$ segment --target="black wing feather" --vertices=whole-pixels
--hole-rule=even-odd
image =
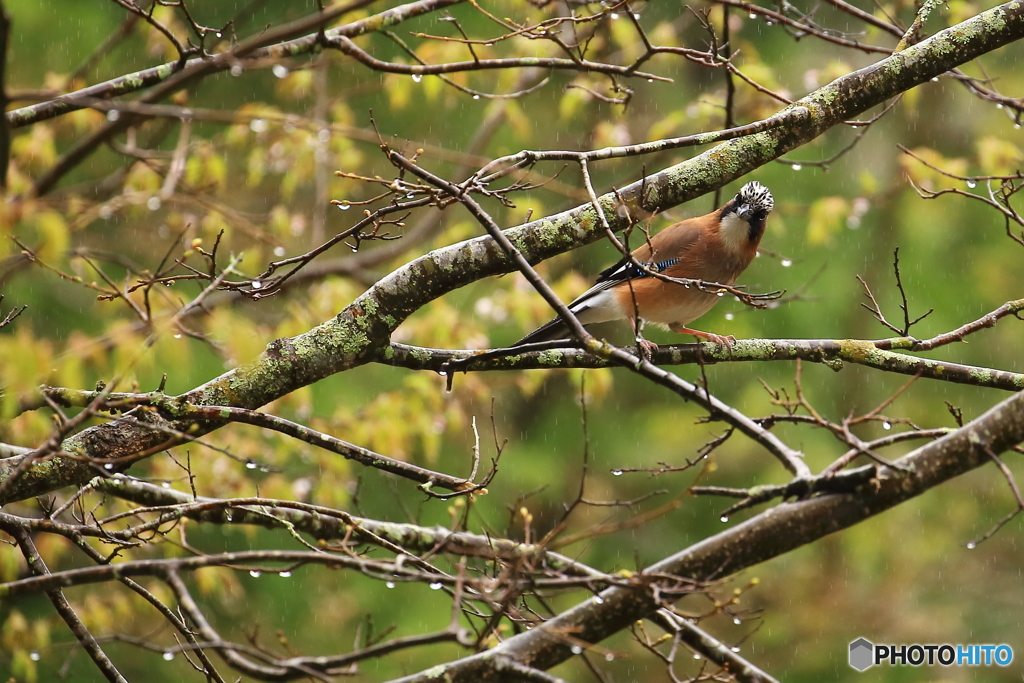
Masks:
[[[649,273],[636,265],[630,257],[625,257],[617,263],[601,272],[596,279],[595,284],[569,304],[569,308],[575,313],[579,312],[577,307],[600,292],[608,289],[628,280],[650,277]],[[535,330],[525,337],[516,342],[513,346],[570,337],[569,329],[560,318],[556,318]],[[648,269],[659,273],[679,262],[678,258],[668,260],[649,265]]]

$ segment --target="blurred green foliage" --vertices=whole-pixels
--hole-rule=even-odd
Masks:
[[[167,159],[134,162],[113,147],[97,152],[48,195],[0,210],[0,259],[17,257],[16,236],[53,269],[103,284],[84,254],[117,283],[128,277],[127,264],[154,271],[166,252],[179,258],[197,238],[208,248],[223,229],[222,253],[245,253],[241,271],[252,277],[274,258],[301,253],[352,223],[352,212],[332,210],[316,228],[317,168],[392,178],[370,125],[370,111],[382,134],[406,139],[428,167],[442,176],[521,149],[585,149],[721,128],[726,91],[724,73],[663,55],[643,67],[674,82],[624,81],[634,92],[627,108],[606,103],[572,84],[607,93],[607,77],[556,71],[547,86],[520,100],[477,100],[436,78],[373,73],[338,54],[327,54],[326,88],[317,85],[313,61],[295,60],[279,77],[268,67],[208,79],[175,102],[230,113],[235,122],[196,121],[181,186],[171,201],[151,202],[162,186]],[[452,394],[439,376],[369,364],[318,383],[265,408],[358,444],[453,474],[468,472],[475,416],[486,458],[492,457],[491,410],[498,440],[508,440],[498,477],[471,505],[470,529],[522,538],[522,507],[529,508],[533,535],[546,533],[576,494],[586,451],[588,499],[627,501],[659,488],[667,492],[633,508],[585,508],[573,516],[568,536],[611,522],[625,528],[561,549],[603,570],[640,568],[720,530],[723,501],[689,498],[685,489],[696,481],[738,487],[785,481],[786,473],[760,448],[736,436],[716,451],[703,472],[614,475],[615,468],[680,465],[724,427],[699,422],[700,411],[622,369],[457,376]],[[869,283],[890,320],[901,320],[891,266],[897,246],[912,316],[936,309],[913,333],[922,339],[957,327],[1024,293],[1022,249],[1007,238],[999,215],[961,196],[922,200],[912,187],[969,189],[899,152],[897,142],[946,171],[967,175],[1002,174],[1021,168],[1022,134],[1005,112],[972,96],[953,79],[944,78],[907,94],[849,153],[819,168],[861,131],[842,127],[788,156],[799,165],[770,164],[750,175],[771,188],[777,200],[760,257],[740,280],[754,291],[786,289],[792,300],[763,312],[725,300],[697,326],[742,338],[874,338],[892,336],[863,309],[858,274]],[[859,526],[745,572],[711,591],[721,601],[740,588],[741,625],[719,615],[703,625],[767,670],[785,681],[853,680],[846,645],[860,635],[876,642],[1009,642],[1023,656],[1017,520],[974,551],[964,548],[1014,505],[1012,493],[995,469],[986,467]],[[97,301],[95,292],[39,266],[9,268],[2,281],[5,306],[28,304],[28,312],[0,334],[1,441],[25,445],[40,443],[53,425],[40,411],[14,416],[18,399],[42,383],[85,388],[121,373],[123,388],[154,389],[165,372],[170,393],[187,390],[255,357],[271,339],[301,333],[335,314],[377,277],[426,251],[482,232],[454,207],[428,239],[350,278],[328,278],[258,303],[220,302],[197,326],[211,343],[167,332],[147,351],[139,351],[146,335],[122,301]],[[378,632],[394,624],[398,636],[444,627],[450,618],[448,597],[414,584],[391,587],[352,573],[304,567],[288,578],[206,568],[189,579],[225,634],[241,643],[252,635],[278,653],[331,654],[347,651],[368,614]],[[255,495],[306,500],[378,518],[450,525],[464,509],[424,498],[414,488],[268,432],[240,425],[212,433],[208,442],[271,469],[262,473],[200,446],[175,450],[179,463],[189,454],[200,495]],[[68,77],[125,18],[115,3],[7,2],[13,21],[7,89],[72,89],[173,59],[169,43],[143,24],[76,82]],[[551,314],[515,274],[467,286],[418,312],[397,331],[394,340],[428,347],[477,348],[510,343]],[[733,10],[730,16],[736,63],[748,76],[793,99],[876,58],[809,38],[796,41],[783,29]],[[101,680],[43,597],[0,605],[0,668],[19,681]],[[804,363],[803,391],[819,412],[834,420],[875,407],[908,379],[850,365],[840,372]],[[105,116],[83,111],[14,131],[11,192],[20,192]],[[84,587],[67,594],[96,635],[126,634],[174,644],[152,608],[125,591]],[[706,374],[712,392],[750,416],[779,412],[759,383],[792,389],[792,363],[674,368],[691,382]],[[952,426],[947,401],[972,419],[1002,397],[994,391],[920,380],[885,413],[921,426]],[[586,201],[577,169],[552,165],[536,169],[553,183],[512,197],[516,207],[487,206],[505,227]],[[1021,372],[1021,327],[1011,319],[933,357]],[[260,3],[237,18],[241,2],[195,2],[192,12],[208,27],[233,18],[239,36],[314,12],[316,3]],[[707,39],[695,16],[674,3],[650,3],[638,9],[644,30],[659,44],[703,47]],[[571,298],[616,255],[611,245],[598,244],[540,265],[561,296]],[[180,654],[172,661],[125,642],[106,645],[130,681],[199,680]],[[187,543],[204,550],[277,547],[283,533],[188,526]],[[363,664],[357,680],[383,680],[461,655],[445,644]],[[682,151],[592,166],[596,189],[604,191],[685,158]],[[616,680],[667,681],[661,665],[622,635],[601,645],[621,655],[611,667]],[[463,45],[410,38],[409,32],[453,35],[436,16],[402,23],[396,31],[431,63],[468,58]],[[1017,680],[1019,668],[980,670],[874,669],[875,681]],[[820,470],[846,449],[827,433],[780,424],[776,432]],[[590,50],[610,62],[630,60],[642,47],[624,18],[598,34]],[[984,73],[1005,93],[1024,92],[1019,45],[984,58]],[[484,92],[512,92],[540,80],[508,71],[453,74],[455,82]],[[739,124],[765,117],[779,105],[738,81],[734,114]],[[165,454],[136,465],[130,473],[188,489],[179,465]],[[146,123],[136,140],[170,154],[179,139],[174,121]],[[364,202],[376,193],[370,184],[330,175],[328,198]],[[53,537],[38,538],[51,569],[83,564],[74,548]],[[450,9],[470,36],[497,36],[496,28],[468,5]],[[200,290],[180,283],[152,298],[154,311],[168,314]],[[993,5],[957,1],[933,15],[931,31]],[[501,124],[483,149],[468,149],[483,117],[504,108]],[[714,208],[708,196],[650,221],[654,228]],[[537,20],[543,11],[508,0],[486,4],[498,15]],[[408,60],[392,42],[373,35],[359,42],[381,59]],[[912,3],[898,0],[863,9],[912,21]],[[0,571],[8,581],[23,569],[13,549],[0,548]],[[817,21],[863,31],[831,8],[817,6]],[[570,663],[554,671],[570,680],[585,680],[583,665]],[[627,520],[660,505],[665,513],[632,528]],[[512,56],[511,46],[476,46],[480,56]],[[708,598],[696,596],[681,603],[695,614],[710,610]],[[618,342],[630,338],[623,323],[598,330]],[[185,553],[168,541],[141,555]],[[892,44],[876,29],[868,28],[863,43]],[[554,611],[574,604],[577,594],[551,599]],[[651,331],[657,343],[679,343],[677,335]],[[886,433],[875,423],[858,433],[864,439]],[[709,18],[720,27],[723,9],[713,6]],[[587,422],[581,425],[581,393],[586,396]],[[143,582],[168,599],[160,583]]]

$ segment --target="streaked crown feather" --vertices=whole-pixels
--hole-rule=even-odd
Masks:
[[[739,191],[736,196],[736,204],[747,204],[756,209],[760,209],[770,214],[774,206],[774,199],[770,191],[767,187],[756,181],[751,181],[744,185]]]

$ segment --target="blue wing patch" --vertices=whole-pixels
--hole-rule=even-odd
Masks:
[[[599,274],[596,283],[614,283],[623,282],[627,280],[649,277],[648,273],[640,268],[627,258],[623,258],[622,260]],[[679,262],[679,257],[653,264],[648,265],[649,269],[654,271],[660,273]]]

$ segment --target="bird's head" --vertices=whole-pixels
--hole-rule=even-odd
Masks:
[[[744,185],[730,203],[740,218],[749,223],[756,221],[764,221],[772,210],[774,206],[774,199],[769,189],[758,182],[753,181]]]
[[[774,200],[770,190],[759,182],[753,181],[744,185],[735,196],[722,208],[720,216],[723,232],[728,241],[742,237],[753,243],[758,242],[763,234],[767,217],[774,207]]]

